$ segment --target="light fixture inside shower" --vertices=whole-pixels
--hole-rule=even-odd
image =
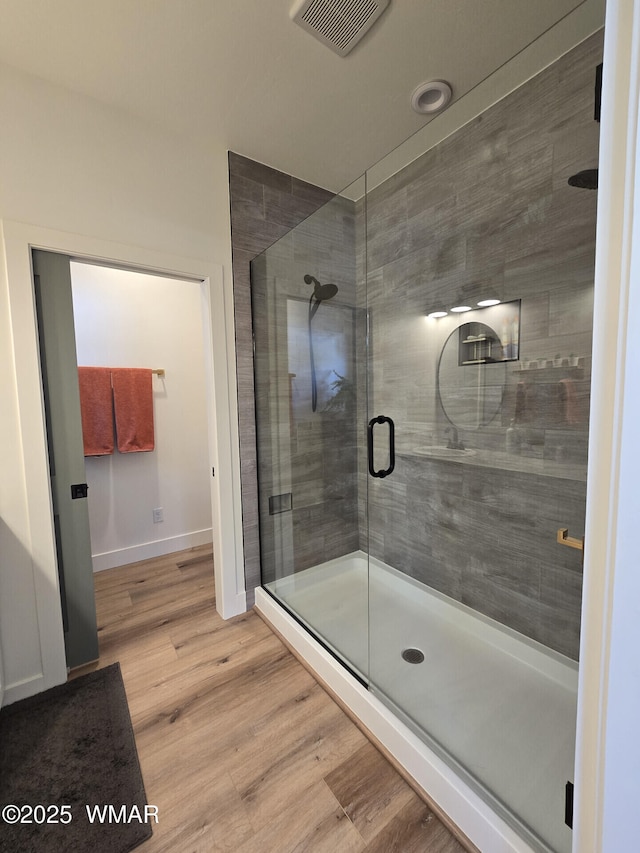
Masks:
[[[437,308],[427,313],[427,317],[431,319],[439,319],[444,317],[450,313],[465,313],[474,309],[470,306],[465,304],[459,304],[452,307],[446,308]],[[491,297],[493,298],[485,298],[480,300],[476,303],[478,308],[484,308],[494,306],[500,304],[501,300]]]

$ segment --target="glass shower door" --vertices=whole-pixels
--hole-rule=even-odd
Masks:
[[[379,165],[367,177],[368,422],[373,425],[372,462],[368,480],[370,688],[537,850],[569,852],[572,839],[565,812],[566,789],[573,776],[582,569],[580,548],[567,548],[567,535],[578,546],[584,533],[596,206],[596,193],[570,185],[567,179],[597,160],[598,125],[593,121],[593,83],[602,48],[597,35],[399,172],[385,179]],[[558,78],[564,82],[552,104],[546,96]]]
[[[252,262],[252,289],[255,353],[260,536],[263,586],[364,682],[368,674],[368,641],[366,516],[358,495],[367,458],[356,420],[364,411],[364,310],[358,306],[358,293],[365,279],[358,271],[358,235],[364,226],[356,208],[365,191],[362,181],[321,208]]]

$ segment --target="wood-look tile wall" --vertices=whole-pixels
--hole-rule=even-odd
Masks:
[[[331,198],[334,194],[229,151],[229,168],[236,347],[242,501],[246,589],[248,606],[253,606],[253,591],[260,583],[260,566],[253,356],[250,277],[250,261]]]
[[[367,195],[367,293],[370,327],[371,411],[394,417],[400,458],[396,471],[388,480],[369,482],[369,550],[373,555],[470,606],[567,655],[577,658],[581,593],[581,554],[555,544],[556,529],[567,526],[577,537],[583,534],[597,192],[569,187],[566,180],[576,172],[597,166],[599,125],[594,120],[595,67],[601,62],[602,38],[599,33]],[[473,306],[480,298],[493,296],[503,300],[522,299],[520,357],[527,359],[580,356],[579,368],[549,366],[523,370],[520,362],[507,364],[507,390],[501,411],[492,423],[481,429],[459,429],[465,447],[505,452],[507,426],[516,419],[520,458],[542,460],[545,477],[527,470],[502,470],[498,455],[494,468],[411,455],[412,446],[447,444],[446,421],[436,393],[437,359],[447,337],[463,319],[426,320],[427,311],[462,303]],[[576,415],[568,419],[560,414],[557,389],[563,378],[570,385]],[[516,389],[529,392],[529,411],[516,418]],[[554,477],[554,460],[564,472]]]

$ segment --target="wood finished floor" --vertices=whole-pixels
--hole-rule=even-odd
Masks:
[[[211,552],[200,548],[97,573],[95,579],[100,645],[100,667],[119,660],[127,694],[148,801],[159,808],[159,821],[152,838],[136,849],[143,853],[324,853],[347,853],[364,850],[379,853],[463,853],[464,848],[261,619],[253,611],[224,622],[216,612]]]

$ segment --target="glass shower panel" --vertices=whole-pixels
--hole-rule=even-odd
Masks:
[[[602,54],[599,33],[412,163],[384,180],[378,167],[367,176],[367,279],[370,459],[368,495],[370,688],[486,799],[536,850],[570,851],[571,831],[565,822],[565,790],[573,775],[581,585],[581,550],[565,546],[562,529],[579,542],[584,532],[596,209],[596,192],[569,185],[569,177],[597,164],[598,125],[594,118],[594,82]]]
[[[261,562],[263,587],[296,616],[329,649],[364,681],[368,672],[366,502],[357,500],[366,465],[365,444],[357,427],[358,410],[363,414],[366,371],[364,353],[365,333],[364,288],[362,237],[365,222],[360,212],[364,193],[364,178],[310,216],[251,263],[254,332]]]

